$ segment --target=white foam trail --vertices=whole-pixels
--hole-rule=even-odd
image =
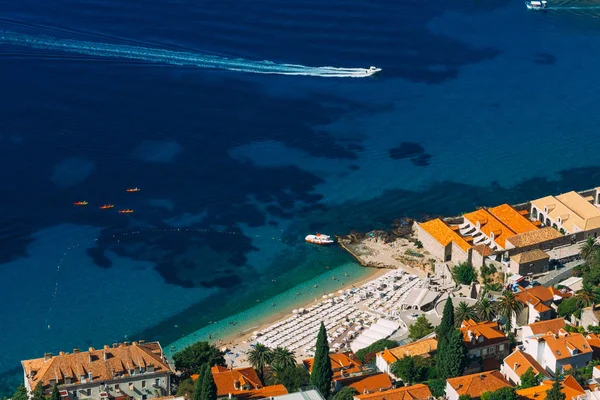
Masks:
[[[548,6],[543,9],[547,10],[598,10],[600,9],[600,5],[596,6]]]
[[[320,67],[313,67],[290,64],[279,64],[268,61],[257,61],[241,59],[235,59],[200,53],[167,50],[137,46],[123,45],[95,42],[32,36],[24,34],[5,32],[0,32],[0,43],[23,46],[40,49],[61,51],[103,57],[139,60],[158,63],[216,69],[220,69],[244,72],[265,74],[298,75],[326,77],[353,78],[370,76],[373,72],[365,68],[342,68],[326,66]]]

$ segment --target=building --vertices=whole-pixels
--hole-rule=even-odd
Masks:
[[[519,252],[530,250],[536,248],[544,250],[553,248],[554,247],[570,243],[570,240],[566,240],[563,234],[551,227],[544,227],[537,230],[523,233],[510,237],[506,239],[506,248],[510,254],[515,254]]]
[[[170,382],[172,371],[158,342],[141,342],[115,344],[111,347],[107,346],[97,350],[91,347],[85,352],[74,349],[72,353],[61,352],[55,356],[48,353],[41,358],[22,361],[26,389],[30,392],[40,383],[45,394],[50,394],[54,385],[58,385],[62,398],[72,400],[82,399],[127,398],[142,400],[164,397],[170,392]]]
[[[583,308],[580,319],[580,325],[587,329],[589,325],[594,326],[600,326],[600,304],[597,304],[590,307]]]
[[[518,316],[513,314],[513,327],[517,327],[553,318],[554,314],[552,306],[554,302],[554,292],[543,286],[535,286],[520,291],[516,294],[516,298],[524,305],[523,309]]]
[[[458,400],[461,395],[468,395],[472,400],[476,400],[480,398],[482,394],[488,391],[492,392],[505,387],[511,387],[510,383],[506,381],[500,372],[496,370],[486,372],[473,374],[452,378],[446,380],[446,387],[445,391],[447,400]]]
[[[227,397],[231,396],[240,399],[261,399],[283,395],[288,393],[283,385],[263,386],[255,370],[251,367],[233,369],[220,366],[212,366],[211,371],[217,390],[217,397]]]
[[[372,375],[362,378],[360,378],[356,381],[347,386],[353,387],[356,390],[361,394],[366,394],[380,392],[391,389],[393,384],[388,374],[384,373],[380,373]]]
[[[521,336],[520,340],[526,347],[529,340],[536,336],[537,336],[549,333],[557,334],[566,327],[566,321],[562,318],[557,318],[555,319],[547,320],[533,323],[523,326],[521,330]]]
[[[381,392],[365,394],[355,395],[353,400],[424,400],[429,399],[432,395],[428,387],[422,383],[410,386],[406,386]]]
[[[471,256],[471,243],[459,233],[459,227],[456,225],[451,226],[438,218],[422,223],[415,223],[414,228],[417,234],[418,239],[423,245],[423,247],[435,257],[444,261],[451,261],[457,264],[464,262],[470,262]]]
[[[269,400],[326,400],[318,390],[313,387],[307,389],[301,388],[299,391],[287,394],[276,396],[272,396]]]
[[[416,356],[429,357],[437,351],[438,341],[436,337],[422,339],[402,346],[401,346],[385,350],[376,354],[376,366],[381,371],[390,374],[390,368],[393,363],[406,356]]]
[[[463,335],[463,339],[468,352],[469,357],[493,358],[501,360],[508,355],[509,347],[509,339],[500,330],[497,322],[484,321],[479,323],[472,320],[462,321],[460,330]]]
[[[584,335],[577,333],[570,333],[562,329],[555,334],[550,331],[544,334],[539,334],[532,337],[528,337],[524,343],[524,351],[534,357],[539,364],[548,372],[553,375],[574,368],[582,367],[592,360],[593,354],[593,350]]]
[[[523,275],[523,276],[540,274],[548,271],[550,256],[545,252],[539,249],[534,249],[519,253],[510,257],[509,267],[508,269],[510,273],[515,274]]]
[[[547,395],[547,391],[551,389],[554,380],[545,380],[539,385],[524,389],[517,390],[516,393],[521,400],[545,400]],[[564,377],[561,383],[561,391],[565,396],[565,400],[575,400],[580,399],[582,400],[587,398],[585,390],[580,386],[576,379],[569,375]]]
[[[531,201],[531,215],[532,219],[541,221],[545,226],[552,227],[560,231],[570,234],[581,232],[587,232],[596,236],[600,228],[600,210],[593,204],[594,198],[585,198],[575,191],[571,191],[557,196],[548,196]]]
[[[360,361],[356,357],[354,353],[350,352],[344,353],[329,353],[333,375],[332,378],[332,383],[334,390],[340,390],[342,387],[362,378],[372,375],[374,371],[365,369]],[[311,373],[313,368],[314,358],[303,360],[304,367]]]
[[[504,359],[501,371],[505,378],[514,385],[521,385],[521,377],[530,367],[536,375],[541,374],[549,378],[551,377],[540,364],[529,354],[519,350],[516,350]]]

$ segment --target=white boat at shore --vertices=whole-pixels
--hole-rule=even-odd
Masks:
[[[305,237],[305,241],[309,243],[320,245],[326,245],[334,243],[334,241],[330,236],[318,233],[315,235],[308,235]]]
[[[532,10],[542,10],[546,8],[547,6],[547,0],[533,0],[525,2],[527,9]]]

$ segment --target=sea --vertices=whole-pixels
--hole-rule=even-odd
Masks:
[[[366,0],[223,0],[217,1],[157,0],[0,0],[0,205],[0,395],[10,395],[23,378],[20,360],[124,341],[159,340],[165,349],[176,351],[183,344],[252,329],[265,316],[317,298],[369,273],[338,247],[321,248],[304,243],[307,233],[343,234],[388,228],[401,219],[459,214],[479,206],[522,202],[535,197],[600,186],[600,101],[600,2],[553,0],[544,12],[528,11],[521,0],[402,1]],[[371,66],[383,69],[371,76],[364,71]]]

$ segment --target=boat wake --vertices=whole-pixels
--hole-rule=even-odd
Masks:
[[[210,54],[204,54],[199,52],[177,51],[130,45],[120,45],[97,42],[32,36],[24,34],[7,32],[0,32],[0,44],[23,46],[31,48],[74,53],[91,56],[121,59],[137,60],[154,63],[205,68],[264,74],[297,75],[322,77],[355,78],[367,77],[379,72],[380,68],[343,68],[327,66],[317,67],[289,64],[280,64],[269,61],[259,61],[229,58]]]

